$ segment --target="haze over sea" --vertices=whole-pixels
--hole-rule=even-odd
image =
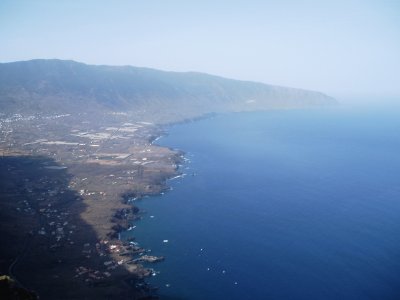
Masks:
[[[161,196],[149,198],[138,202],[140,209],[147,211],[133,233],[142,246],[152,249],[152,255],[166,255],[166,261],[153,266],[160,274],[149,279],[151,283],[160,287],[159,293],[166,299],[392,299],[400,299],[400,121],[398,108],[356,108],[337,107],[326,109],[275,111],[227,114],[189,123],[172,126],[168,135],[157,142],[163,145],[184,150],[189,161],[180,168],[188,176],[170,181],[172,190]]]

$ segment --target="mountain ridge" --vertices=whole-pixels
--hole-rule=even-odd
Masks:
[[[323,93],[294,88],[276,86],[257,82],[236,80],[198,72],[181,72],[163,71],[149,68],[126,66],[90,65],[70,60],[48,59],[34,59],[36,60],[0,63],[0,104],[4,113],[49,112],[93,112],[124,111],[137,112],[157,120],[174,121],[186,118],[197,117],[207,113],[219,112],[240,111],[280,108],[300,108],[335,104],[335,100]]]

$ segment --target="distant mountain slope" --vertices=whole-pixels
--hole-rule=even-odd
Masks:
[[[273,108],[295,108],[334,104],[335,100],[321,93],[291,88],[280,87],[258,83],[234,80],[200,73],[187,72],[189,73],[168,72],[151,69],[126,66],[102,66],[88,65],[72,61],[54,60],[33,60],[0,64],[0,108],[1,112],[9,113],[66,112],[72,113],[76,112],[133,111],[152,118],[166,121],[175,120],[199,116],[206,113],[217,112],[268,109]]]

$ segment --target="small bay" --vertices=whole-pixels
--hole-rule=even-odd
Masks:
[[[158,144],[182,150],[188,160],[180,169],[186,176],[169,181],[171,190],[160,196],[146,198],[135,203],[146,213],[132,232],[141,246],[152,250],[151,254],[167,256],[165,262],[150,266],[160,273],[148,280],[159,288],[161,299],[400,299],[400,126],[399,109],[353,108],[337,107],[328,109],[251,112],[221,115],[193,122],[171,126],[167,136],[157,140]]]

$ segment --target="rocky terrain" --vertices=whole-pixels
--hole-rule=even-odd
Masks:
[[[177,165],[182,160],[180,152],[156,146],[151,143],[155,135],[161,134],[159,126],[148,123],[128,123],[129,116],[122,114],[109,114],[102,117],[101,125],[94,119],[85,115],[78,116],[66,115],[37,115],[24,118],[18,115],[0,120],[2,135],[0,146],[0,173],[1,179],[0,226],[0,271],[11,276],[26,289],[35,291],[43,299],[70,299],[79,298],[83,295],[92,299],[107,299],[111,296],[121,299],[152,295],[151,290],[142,280],[154,272],[151,268],[144,267],[141,262],[152,263],[160,261],[163,257],[151,256],[134,241],[123,241],[119,239],[119,232],[127,230],[141,215],[131,201],[145,195],[156,194],[166,189],[165,180],[177,174]]]

